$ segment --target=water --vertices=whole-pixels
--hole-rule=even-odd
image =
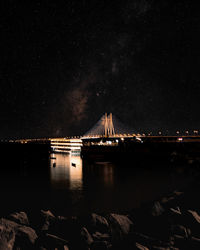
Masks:
[[[138,207],[143,203],[151,200],[156,199],[165,194],[183,186],[191,179],[188,176],[177,172],[171,172],[168,168],[161,166],[153,170],[146,168],[138,168],[134,167],[134,160],[127,166],[118,166],[111,162],[97,162],[91,163],[83,162],[79,156],[72,156],[65,154],[52,154],[47,171],[44,175],[38,170],[31,174],[23,171],[14,174],[10,173],[6,175],[2,175],[0,184],[1,210],[3,213],[17,210],[34,211],[42,209],[49,209],[58,215],[77,214],[91,212],[119,212],[128,211],[133,208]]]
[[[72,156],[68,154],[52,154],[51,156],[50,169],[50,175],[51,187],[56,190],[68,190],[72,191],[74,190],[81,191],[83,188],[83,172],[82,159],[78,156]]]

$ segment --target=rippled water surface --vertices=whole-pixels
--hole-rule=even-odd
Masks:
[[[161,166],[153,170],[147,167],[145,169],[134,166],[134,159],[130,162],[129,166],[117,165],[110,162],[95,162],[91,163],[83,162],[79,156],[72,156],[65,154],[52,154],[47,171],[43,174],[38,170],[31,174],[23,172],[1,176],[0,190],[2,209],[7,211],[19,209],[31,210],[40,209],[49,209],[53,211],[57,214],[75,214],[84,213],[92,211],[101,212],[116,211],[114,212],[126,211],[141,205],[141,203],[155,199],[164,194],[182,186],[189,180],[189,176],[179,173],[171,173],[168,168]]]

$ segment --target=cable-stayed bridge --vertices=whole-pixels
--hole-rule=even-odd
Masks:
[[[136,136],[136,135],[132,129],[125,125],[121,122],[114,116],[113,116],[111,112],[110,114],[105,113],[93,127],[82,136],[78,136],[59,138],[36,139],[27,139],[17,140],[17,142],[24,143],[50,143],[51,150],[54,152],[66,153],[70,153],[74,155],[80,154],[81,148],[83,145],[85,141],[89,141],[94,139],[98,141],[99,141],[103,138],[106,140],[112,139],[112,145],[116,145],[117,138],[122,138],[127,137],[132,138]]]
[[[135,142],[139,142],[143,143],[148,142],[154,143],[162,142],[167,143],[196,142],[200,142],[200,136],[198,130],[194,130],[193,134],[189,134],[189,132],[185,130],[185,134],[177,130],[176,135],[166,135],[160,132],[156,134],[152,135],[152,133],[146,134],[140,134],[133,129],[124,124],[115,116],[111,113],[109,114],[105,113],[97,122],[97,123],[82,136],[73,136],[58,138],[31,139],[12,140],[8,142],[23,143],[28,143],[49,144],[53,152],[58,152],[75,154],[80,154],[82,148],[86,145],[107,146],[105,145],[116,146],[122,143],[126,144],[128,142],[134,143]]]
[[[106,137],[104,138],[113,137],[131,137],[136,136],[136,135],[135,131],[131,128],[130,128],[121,122],[111,113],[109,114],[105,113],[93,127],[82,136],[82,139],[97,138]]]

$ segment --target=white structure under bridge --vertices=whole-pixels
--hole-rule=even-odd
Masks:
[[[68,153],[72,155],[80,155],[81,151],[82,144],[82,140],[78,138],[52,138],[50,139],[51,147],[52,152],[59,153]]]

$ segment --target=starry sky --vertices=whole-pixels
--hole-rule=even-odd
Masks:
[[[126,0],[122,1],[72,0],[40,0],[28,1],[6,0],[1,2],[0,11],[0,28],[1,32],[0,51],[0,138],[36,138],[84,134],[105,112],[112,112],[123,122],[138,131],[145,131],[199,129],[200,125],[199,109],[200,105],[200,25],[199,6],[191,1],[179,0],[175,1],[165,0]]]

